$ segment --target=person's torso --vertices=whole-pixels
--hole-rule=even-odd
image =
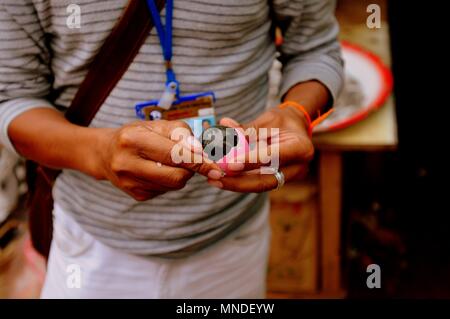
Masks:
[[[217,117],[229,116],[241,122],[249,121],[265,110],[268,81],[267,73],[272,64],[275,52],[270,33],[269,5],[267,0],[175,0],[173,26],[173,66],[181,86],[181,94],[214,91],[217,97],[216,108]],[[196,245],[242,221],[249,208],[254,207],[258,197],[254,194],[245,195],[223,191],[210,187],[202,176],[194,176],[182,190],[168,193],[146,202],[137,202],[105,181],[100,182],[78,172],[66,170],[58,179],[54,191],[55,201],[75,217],[85,229],[110,246],[141,254],[166,254]],[[80,28],[69,29],[67,8],[72,0],[51,0],[47,1],[36,1],[35,7],[44,30],[50,39],[51,67],[54,78],[53,89],[57,93],[54,103],[62,108],[68,107],[87,71],[88,66],[124,10],[127,0],[112,0],[104,1],[80,0],[75,3],[81,8]],[[134,61],[100,109],[90,126],[95,127],[117,127],[136,120],[134,105],[139,102],[159,98],[164,88],[165,74],[162,53],[156,30],[152,31]],[[165,10],[162,14],[164,22]]]

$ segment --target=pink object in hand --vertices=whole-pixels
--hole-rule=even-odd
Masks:
[[[245,136],[240,130],[234,129],[238,137],[238,141],[237,145],[232,148],[225,156],[216,162],[219,166],[226,174],[230,176],[236,175],[239,173],[232,171],[228,170],[228,163],[237,163],[237,157],[238,157],[249,152],[249,145]]]
[[[243,132],[237,129],[220,125],[217,126],[211,127],[204,130],[201,137],[201,141],[203,149],[209,158],[218,164],[221,169],[227,174],[231,176],[238,174],[239,173],[228,169],[228,163],[238,163],[237,158],[249,151],[249,145]]]

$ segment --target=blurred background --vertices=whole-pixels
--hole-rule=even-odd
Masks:
[[[438,15],[443,13],[436,1],[415,3],[392,0],[339,0],[336,14],[341,26],[341,37],[346,65],[346,81],[344,91],[336,102],[336,111],[317,128],[314,139],[317,151],[308,179],[289,185],[271,193],[272,242],[267,282],[268,298],[450,298],[449,214],[446,191],[447,171],[445,146],[449,143],[438,141],[439,137],[446,136],[443,111],[448,104],[444,82],[434,75],[444,68],[443,32],[448,29]],[[0,298],[37,298],[45,275],[45,262],[30,246],[24,202],[26,197],[25,172],[22,161],[5,152],[0,145]],[[367,285],[367,266],[378,264],[381,270],[381,287],[370,289]],[[276,91],[281,66],[275,62],[271,75],[272,87],[269,105],[277,103]]]

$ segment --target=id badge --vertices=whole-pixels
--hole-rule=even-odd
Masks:
[[[165,109],[159,106],[159,99],[137,104],[135,108],[137,117],[144,120],[154,121],[162,119],[167,120],[181,120],[187,123],[193,131],[196,138],[200,138],[203,131],[215,125],[216,125],[215,110],[214,111],[215,96],[213,92],[206,92],[204,93],[182,96],[181,96],[173,102],[170,109]]]

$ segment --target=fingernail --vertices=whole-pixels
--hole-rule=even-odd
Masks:
[[[222,172],[217,170],[210,170],[208,174],[208,178],[212,179],[213,180],[218,180],[224,176]]]
[[[238,122],[231,118],[225,117],[226,118],[222,118],[220,122],[223,123],[238,127],[239,126],[240,126]]]
[[[219,189],[223,188],[223,186],[222,182],[218,181],[214,181],[208,180],[208,183],[212,186],[217,188],[221,188]]]
[[[228,169],[232,171],[240,171],[244,170],[245,166],[244,163],[229,163],[227,166]]]

